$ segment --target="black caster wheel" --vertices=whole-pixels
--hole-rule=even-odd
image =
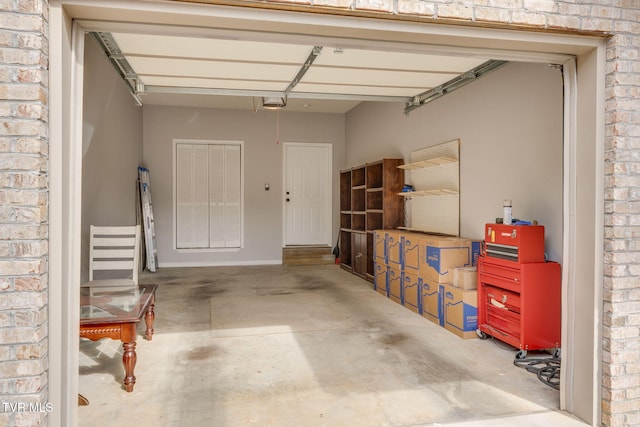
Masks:
[[[488,339],[489,336],[484,332],[477,328],[476,333],[479,339],[484,340]]]
[[[516,360],[520,360],[525,359],[527,355],[527,351],[525,350],[521,350],[516,353],[515,358]]]

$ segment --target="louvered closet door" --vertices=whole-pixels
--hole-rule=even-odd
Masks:
[[[209,149],[209,163],[210,167],[209,180],[209,207],[210,211],[209,224],[210,247],[239,247],[241,242],[241,173],[240,146],[221,145],[217,146],[211,145]]]
[[[240,247],[241,240],[241,163],[240,146],[225,146],[225,211],[226,233],[226,247]]]
[[[178,248],[209,248],[208,231],[209,208],[208,203],[208,153],[207,146],[186,144],[178,144],[176,148],[176,223],[176,243]]]

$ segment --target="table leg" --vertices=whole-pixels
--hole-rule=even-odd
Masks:
[[[154,305],[154,300],[152,300],[147,311],[145,315],[145,321],[146,327],[145,336],[147,340],[151,341],[154,333],[154,329],[153,327],[155,316],[154,308],[155,304]]]
[[[123,361],[125,372],[124,384],[126,392],[132,392],[136,379],[134,373],[137,357],[135,350],[136,346],[136,342],[135,341],[131,342],[127,342],[123,343],[124,352],[123,355]]]

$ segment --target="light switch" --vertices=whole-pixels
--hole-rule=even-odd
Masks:
[[[264,189],[266,190],[264,191],[269,191],[270,189],[270,185],[267,183],[266,182]]]

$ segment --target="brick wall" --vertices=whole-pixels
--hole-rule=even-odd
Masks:
[[[605,251],[603,402],[603,424],[611,426],[640,425],[640,223],[640,0],[290,0],[282,0],[272,5],[290,3],[301,10],[331,7],[352,13],[369,12],[405,17],[425,17],[431,22],[461,22],[471,25],[486,24],[527,28],[607,32],[613,34],[608,43],[606,92]],[[45,403],[47,399],[47,181],[47,36],[48,2],[44,0],[0,0],[0,363],[0,425],[37,425],[46,423],[44,412],[10,411],[1,403]]]
[[[0,421],[0,425],[33,426],[46,424],[46,412],[33,409],[46,408],[48,360],[47,319],[47,142],[47,28],[48,2],[36,0],[0,0]]]
[[[609,40],[607,51],[606,115],[605,180],[605,252],[603,358],[603,421],[607,426],[640,426],[640,190],[640,2],[635,2],[637,9],[624,11],[623,16],[630,21],[616,20],[612,24],[617,33]]]

